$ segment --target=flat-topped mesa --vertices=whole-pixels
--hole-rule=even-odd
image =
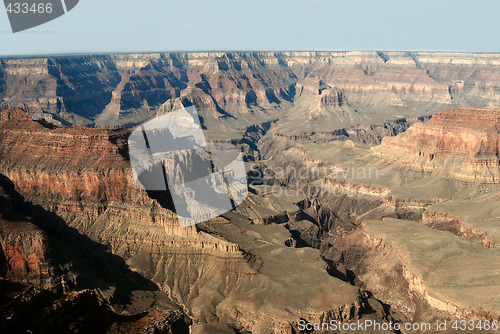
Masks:
[[[390,160],[396,160],[400,164],[414,170],[432,173],[445,173],[448,177],[462,181],[480,183],[500,183],[500,109],[450,109],[445,111],[436,113],[428,122],[416,124],[407,131],[395,137],[388,137],[384,139],[381,145],[373,148],[371,152]],[[446,160],[452,163],[445,164]]]

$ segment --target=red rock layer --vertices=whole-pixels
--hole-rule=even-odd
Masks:
[[[500,109],[451,109],[446,111],[436,113],[429,122],[415,127],[411,133],[411,138],[414,143],[414,147],[424,154],[434,154],[434,156],[442,156],[459,155],[498,158],[498,154],[500,150]]]
[[[41,230],[30,224],[25,222],[11,222],[0,219],[0,244],[3,249],[3,253],[6,263],[6,277],[12,279],[22,280],[31,276],[49,277],[49,267],[46,261],[47,257],[47,239]]]
[[[168,233],[187,235],[195,233],[193,229],[180,229],[172,212],[158,207],[146,194],[135,185],[126,155],[125,140],[126,133],[119,133],[113,130],[93,129],[83,127],[67,128],[53,128],[34,121],[21,109],[10,109],[2,112],[0,123],[0,172],[11,180],[22,195],[34,200],[38,204],[71,220],[78,214],[85,213],[87,226],[99,215],[105,213],[123,220],[133,219],[164,228]]]
[[[23,215],[20,208],[15,204],[9,193],[4,187],[4,177],[0,174],[0,276],[9,280],[24,281],[29,281],[41,287],[50,288],[54,287],[51,281],[53,269],[49,263],[49,248],[47,235],[40,229],[31,223],[28,218]]]
[[[435,114],[430,121],[414,125],[406,132],[391,138],[384,138],[382,145],[372,148],[374,154],[382,156],[391,160],[396,160],[400,165],[408,167],[416,171],[421,171],[435,174],[439,173],[450,178],[468,182],[491,183],[500,183],[500,109],[450,109]]]

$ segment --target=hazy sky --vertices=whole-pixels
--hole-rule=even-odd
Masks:
[[[80,0],[79,4],[67,14],[51,22],[33,29],[15,34],[11,32],[5,10],[0,9],[0,55],[25,55],[71,53],[224,50],[409,50],[491,52],[500,52],[500,0],[299,0]]]

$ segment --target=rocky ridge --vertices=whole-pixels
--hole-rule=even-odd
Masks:
[[[396,138],[385,138],[382,145],[373,149],[375,154],[384,155],[386,159],[397,160],[399,164],[405,165],[417,171],[436,173],[442,168],[444,173],[448,173],[449,177],[467,182],[498,183],[500,174],[499,140],[500,130],[500,109],[451,109],[446,111],[437,113],[428,122],[415,125],[405,133]]]
[[[125,328],[130,332],[149,332],[159,330],[163,333],[187,333],[188,325],[185,321],[183,312],[170,302],[163,296],[157,295],[157,303],[163,306],[141,305],[139,299],[132,295],[127,304],[121,299],[129,294],[130,289],[151,289],[133,278],[126,268],[107,263],[108,267],[96,270],[102,263],[99,258],[99,251],[89,248],[87,253],[83,253],[78,247],[86,247],[81,238],[72,240],[73,244],[68,244],[60,233],[56,233],[47,226],[58,223],[54,216],[27,202],[15,191],[14,186],[6,177],[0,175],[0,330],[4,332],[21,332],[53,333],[55,329],[68,332],[91,331],[114,333],[122,332]],[[111,290],[107,287],[110,283],[116,285]]]

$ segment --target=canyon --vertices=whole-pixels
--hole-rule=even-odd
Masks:
[[[239,138],[250,126],[276,120],[283,134],[294,136],[309,135],[332,137],[333,132],[347,133],[379,127],[378,133],[383,136],[391,134],[391,128],[383,130],[387,123],[414,119],[453,107],[498,107],[500,72],[500,57],[495,54],[428,53],[424,52],[266,52],[220,53],[192,53],[136,54],[14,59],[0,59],[0,109],[21,107],[37,119],[64,125],[91,125],[99,127],[132,127],[160,114],[189,105],[197,105],[208,129],[224,129],[224,140]],[[365,140],[381,140],[380,135]],[[212,133],[215,139],[219,132]]]
[[[249,225],[246,215],[237,212],[207,222],[204,226],[180,227],[174,213],[149,197],[147,193],[135,185],[127,159],[120,153],[123,142],[115,130],[81,128],[54,128],[50,125],[34,121],[20,109],[3,110],[0,124],[1,172],[15,187],[26,201],[55,215],[40,223],[49,233],[78,244],[79,234],[98,244],[85,251],[92,253],[100,249],[99,257],[118,255],[134,271],[149,280],[160,290],[166,292],[170,302],[179,306],[202,332],[206,328],[236,328],[258,332],[276,331],[293,332],[297,325],[294,320],[305,317],[319,321],[341,320],[367,315],[382,319],[387,316],[381,304],[361,290],[337,278],[330,276],[318,250],[286,247],[292,236],[283,225]],[[90,152],[101,152],[98,156]]]
[[[46,305],[64,305],[52,316],[63,325],[86,328],[68,315],[88,305],[95,305],[100,332],[223,333],[297,333],[300,318],[312,322],[371,320],[390,322],[453,320],[500,321],[497,291],[500,283],[499,140],[500,56],[493,54],[466,54],[411,52],[260,52],[252,53],[192,53],[109,55],[0,60],[0,182],[1,229],[0,284],[7,286],[4,301],[20,293],[31,296],[25,304],[1,303],[1,313],[23,314],[40,300]],[[135,185],[128,155],[127,139],[132,127],[159,115],[191,105],[197,106],[208,142],[229,142],[242,148],[249,180],[249,197],[233,211],[198,225],[181,229],[172,206]],[[0,326],[17,326],[15,321],[0,320]]]
[[[298,188],[311,183],[318,189],[316,201],[322,205],[323,221],[327,220],[326,211],[333,215],[333,223],[325,229],[320,247],[325,258],[336,264],[356,285],[373,293],[374,297],[393,306],[413,320],[462,319],[499,319],[499,306],[496,294],[489,293],[496,290],[500,281],[498,193],[500,189],[497,176],[499,172],[498,133],[500,109],[451,109],[433,114],[429,121],[416,124],[397,136],[384,138],[381,144],[369,147],[351,142],[327,143],[312,143],[304,140],[299,151],[296,146],[284,150],[282,155],[266,161],[268,166],[281,167],[308,168],[310,177],[282,181]]]

